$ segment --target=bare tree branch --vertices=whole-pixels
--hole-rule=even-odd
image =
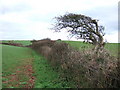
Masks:
[[[82,39],[86,42],[88,42],[100,47],[104,47],[104,42],[105,44],[103,37],[106,34],[102,31],[104,31],[104,27],[103,26],[99,26],[98,24],[98,20],[94,19],[93,19],[90,17],[84,15],[78,14],[69,13],[62,16],[56,17],[55,16],[56,22],[53,29],[54,30],[57,32],[59,32],[63,29],[66,28],[70,34],[72,36],[70,37],[76,36],[77,39]]]

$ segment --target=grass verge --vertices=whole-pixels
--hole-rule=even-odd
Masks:
[[[35,72],[36,70],[36,73],[34,73],[35,78],[36,76],[35,87],[33,88],[68,88],[72,86],[72,83],[71,86],[69,82],[62,81],[62,79],[60,79],[60,73],[56,72],[49,63],[43,56],[41,56],[37,53],[33,51],[34,60],[33,67]]]

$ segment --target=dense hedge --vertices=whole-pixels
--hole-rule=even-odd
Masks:
[[[112,56],[105,50],[99,53],[99,57],[92,49],[82,51],[78,51],[74,49],[67,44],[60,41],[61,42],[54,41],[47,39],[45,40],[33,41],[32,44],[32,48],[38,52],[46,57],[54,67],[59,67],[59,71],[62,71],[61,77],[65,79],[63,80],[70,81],[74,81],[76,86],[77,87],[81,88],[82,87],[89,87],[96,88],[94,87],[101,88],[107,88],[120,87],[120,80],[119,78],[120,72],[118,72],[119,68],[117,64],[118,59],[117,58]]]

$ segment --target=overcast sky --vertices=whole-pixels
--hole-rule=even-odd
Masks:
[[[118,41],[118,1],[120,0],[0,0],[0,39],[3,40],[28,40],[37,39],[50,38],[55,40],[57,39],[61,39],[65,40],[69,39],[67,37],[68,33],[66,33],[66,31],[59,33],[53,33],[55,32],[50,30],[50,29],[54,23],[54,22],[53,18],[56,16],[63,15],[68,12],[71,13],[83,14],[84,15],[89,16],[95,19],[98,19],[101,25],[105,26],[105,32],[106,34],[104,38],[109,42],[112,42],[117,43]],[[74,38],[71,40],[75,40]]]

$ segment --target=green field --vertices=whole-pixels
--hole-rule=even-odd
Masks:
[[[25,60],[23,59],[31,58],[31,50],[28,48],[24,48],[12,46],[6,45],[2,45],[2,53],[3,63],[2,61],[3,66],[3,70],[7,71],[9,68],[9,70],[13,70],[16,66],[20,66],[18,65],[23,63],[22,62]]]
[[[73,47],[78,50],[82,50],[86,48],[86,49],[90,49],[88,48],[92,47],[92,45],[87,43],[85,43],[78,41],[62,41],[69,44]]]
[[[25,46],[28,45],[29,45],[31,44],[30,40],[2,40],[4,41],[0,41],[0,42],[7,43],[9,42],[20,43]]]
[[[62,80],[60,77],[60,73],[55,71],[46,59],[42,56],[41,56],[37,53],[31,49],[29,48],[23,47],[19,47],[6,45],[2,45],[0,44],[2,47],[2,53],[0,53],[2,56],[2,80],[4,83],[2,85],[3,88],[21,88],[25,86],[31,78],[31,77],[25,75],[28,75],[24,73],[19,73],[19,75],[17,76],[15,75],[17,74],[16,71],[20,71],[25,72],[24,68],[23,67],[27,65],[30,65],[32,67],[32,71],[35,73],[32,73],[32,77],[34,77],[35,77],[34,88],[61,88],[74,87],[71,82],[67,82],[63,81]],[[63,41],[70,44],[74,48],[79,50],[88,49],[92,47],[92,45],[83,43],[82,42],[74,41]],[[108,51],[109,50],[112,55],[117,56],[118,52],[118,45],[120,45],[120,44],[111,43],[107,43],[105,47]],[[16,40],[18,41],[13,40],[15,41],[12,42],[18,43],[22,43],[24,45],[28,45],[32,43],[29,41]],[[13,82],[6,82],[9,81],[14,77],[10,77],[12,76],[16,77],[20,77],[18,81],[17,80]],[[5,42],[9,42],[7,41],[2,41]],[[31,74],[31,72],[28,73]]]
[[[90,44],[77,41],[63,41],[69,44],[73,47],[78,50],[88,49],[94,47]],[[120,51],[120,48],[117,47],[120,47],[120,43],[108,43],[105,45],[105,49],[106,49],[114,56],[118,56],[118,51]]]
[[[6,45],[2,45],[2,78],[3,83],[2,86],[4,88],[23,88],[28,82],[31,78],[24,73],[22,72],[27,72],[23,67],[27,65],[31,65],[33,69],[32,77],[35,77],[34,88],[58,88],[67,87],[65,88],[72,86],[67,82],[62,81],[59,76],[59,73],[54,70],[45,58],[37,54],[36,52],[29,48],[23,47],[19,47]],[[11,83],[11,81],[14,77],[16,81],[13,80]],[[17,71],[21,71],[21,73],[17,73]],[[19,81],[16,77],[19,77],[20,80]],[[18,75],[16,76],[16,74],[20,74]],[[20,42],[24,43],[23,41]],[[10,82],[7,82],[8,81]]]
[[[78,50],[88,49],[94,46],[90,45],[92,44],[85,43],[78,41],[64,41],[62,42],[68,43],[73,47]],[[119,53],[117,52],[120,51],[120,48],[117,47],[120,47],[120,43],[107,43],[105,46],[105,47],[109,52],[115,56]],[[4,41],[0,41],[1,42],[6,42],[13,41],[15,43],[20,43],[24,45],[25,46],[26,45],[30,45],[31,44],[30,40],[8,40],[10,41],[6,40],[2,40]]]
[[[8,76],[15,75],[17,70],[21,68],[18,67],[21,67],[25,65],[26,64],[32,63],[31,60],[33,59],[32,54],[32,50],[28,48],[18,47],[6,45],[2,45],[2,73],[3,79],[2,79],[4,82],[11,80],[12,78]],[[16,83],[17,85],[17,81],[14,83],[10,82],[12,83],[10,85],[9,82],[7,83],[3,83],[3,88],[8,87],[13,87]],[[24,78],[19,78],[21,79],[21,83],[26,81],[27,80],[29,79],[27,77],[23,75],[24,76],[20,76]]]

